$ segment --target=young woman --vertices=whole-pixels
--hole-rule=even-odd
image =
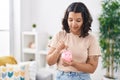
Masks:
[[[91,30],[92,17],[91,16],[88,9],[87,8],[83,3],[79,2],[75,2],[71,4],[70,4],[66,10],[62,23],[63,27],[62,28],[63,30],[58,32],[53,38],[50,44],[50,49],[47,56],[47,61],[49,65],[52,65],[57,64],[57,69],[58,69],[56,77],[56,80],[91,80],[89,74],[94,72],[96,70],[98,63],[98,59],[100,55],[100,49],[99,44],[95,36],[90,32]],[[64,51],[69,51],[71,52],[68,52],[72,54],[72,60],[68,61],[65,59],[63,59],[61,55],[62,55]]]

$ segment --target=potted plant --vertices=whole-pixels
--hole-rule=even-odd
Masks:
[[[120,1],[118,0],[104,0],[102,4],[102,10],[103,10],[100,16],[99,15],[100,31],[100,43],[102,51],[102,60],[103,66],[106,70],[105,78],[106,77],[110,79],[114,80],[115,76],[114,74],[116,70],[117,71],[119,69],[120,65]]]
[[[53,39],[52,38],[51,34],[49,37],[49,40]]]
[[[32,24],[33,31],[35,31],[37,26],[35,25],[37,24]]]
[[[47,46],[50,47],[50,45],[49,45],[51,42],[52,36],[50,34],[48,38],[48,42]]]

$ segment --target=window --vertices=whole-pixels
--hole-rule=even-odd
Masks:
[[[9,0],[0,0],[0,56],[7,55],[11,54],[10,53],[10,34],[9,27],[10,29],[9,24],[10,26],[9,19],[9,15],[10,13],[9,8],[10,4],[9,6]]]

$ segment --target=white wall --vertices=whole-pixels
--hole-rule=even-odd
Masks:
[[[32,8],[31,4],[31,0],[21,0],[21,31],[31,30],[30,25],[31,27],[32,15],[33,17],[32,13],[32,9],[30,8]]]

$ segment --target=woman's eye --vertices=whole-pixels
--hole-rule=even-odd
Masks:
[[[80,22],[82,21],[78,21],[76,22]]]
[[[77,22],[81,22],[81,20],[77,20]]]
[[[69,19],[70,22],[74,20]]]

